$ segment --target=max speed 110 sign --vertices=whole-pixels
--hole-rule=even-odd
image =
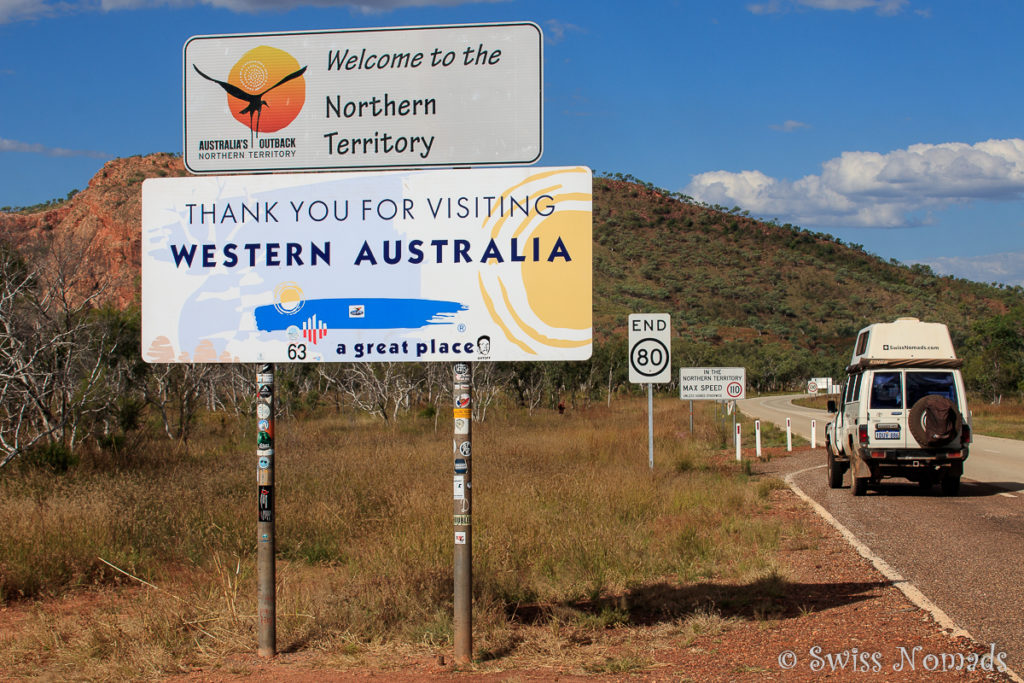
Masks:
[[[671,381],[671,330],[669,314],[631,314],[628,319],[629,379],[630,383],[666,383]]]
[[[149,362],[371,362],[578,360],[590,358],[592,343],[592,271],[591,170],[583,166],[404,172],[263,175],[149,179],[143,183],[142,238],[142,356]]]
[[[728,401],[745,399],[746,369],[742,367],[703,367],[701,368],[680,368],[680,398],[686,400],[717,400]]]

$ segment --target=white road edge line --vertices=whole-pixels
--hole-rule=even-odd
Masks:
[[[793,480],[795,476],[814,470],[826,467],[826,465],[819,465],[788,474],[784,478],[785,483],[803,500],[811,506],[819,516],[836,529],[861,556],[870,561],[879,572],[890,581],[916,606],[928,612],[940,627],[950,631],[949,636],[953,638],[962,636],[979,643],[970,633],[956,625],[949,616],[929,599],[913,584],[900,574],[884,560],[876,555],[821,505],[805,494]],[[1018,683],[1024,683],[1024,679],[1007,666],[1005,673]]]

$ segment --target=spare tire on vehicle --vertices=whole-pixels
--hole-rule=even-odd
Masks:
[[[910,432],[920,445],[924,447],[939,447],[948,444],[959,434],[962,418],[953,402],[944,396],[934,395],[929,395],[921,398],[911,407],[908,420]]]

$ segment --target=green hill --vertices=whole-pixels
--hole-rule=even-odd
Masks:
[[[907,316],[948,324],[958,349],[965,350],[979,346],[979,329],[1024,305],[1024,290],[977,283],[949,276],[936,276],[927,265],[906,266],[865,252],[860,245],[847,244],[831,236],[750,218],[738,208],[708,206],[620,175],[594,179],[594,275],[595,327],[598,337],[624,336],[627,316],[633,312],[669,312],[679,339],[676,351],[683,356],[675,365],[756,365],[755,380],[768,390],[817,374],[837,376],[848,359],[855,333],[866,324]]]

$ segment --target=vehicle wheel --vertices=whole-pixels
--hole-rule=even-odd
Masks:
[[[844,470],[842,464],[837,462],[830,448],[828,449],[827,458],[828,484],[831,489],[837,489],[842,487]]]
[[[853,476],[852,479],[851,489],[854,496],[863,496],[867,493],[868,478],[858,477]]]
[[[921,398],[911,407],[908,418],[910,432],[920,445],[927,448],[938,447],[948,444],[959,434],[962,418],[958,412],[954,403],[946,397],[937,395],[929,395]]]
[[[960,484],[960,475],[945,475],[941,481],[941,490],[944,496],[954,496],[958,495]]]

